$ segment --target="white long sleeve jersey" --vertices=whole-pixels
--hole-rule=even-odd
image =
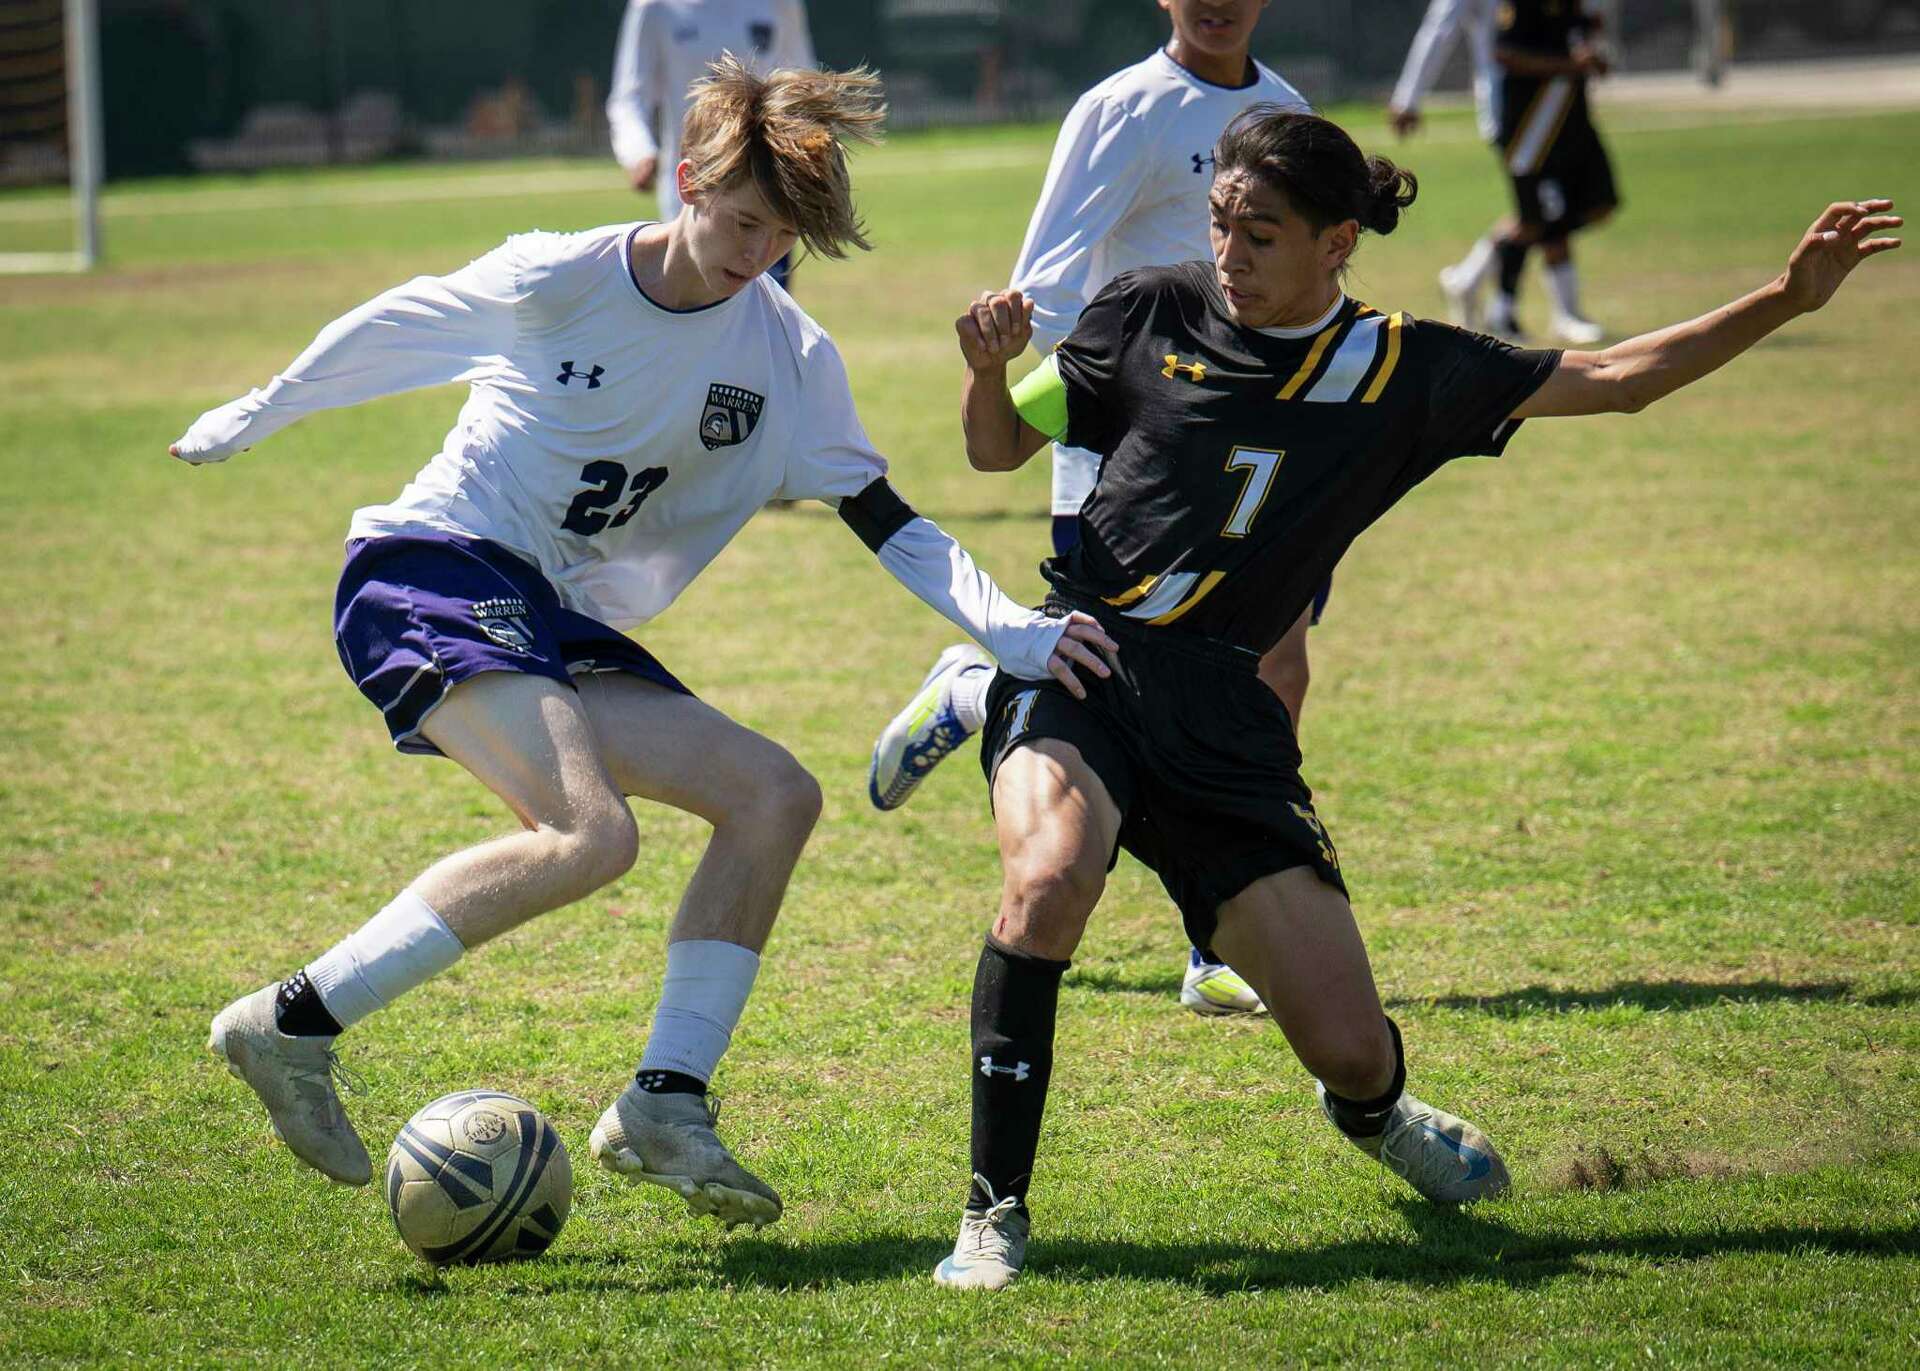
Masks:
[[[1080,96],[1060,128],[1045,182],[1012,275],[1011,285],[1034,300],[1034,347],[1046,354],[1071,332],[1083,308],[1114,276],[1132,269],[1210,258],[1208,196],[1216,141],[1233,118],[1253,104],[1267,102],[1304,111],[1310,107],[1298,91],[1265,65],[1255,63],[1257,79],[1247,87],[1225,88],[1200,79],[1161,52],[1118,72]]]
[[[1440,75],[1458,37],[1464,32],[1467,37],[1479,131],[1489,143],[1499,137],[1498,74],[1494,60],[1496,0],[1432,0],[1413,39],[1390,101],[1397,109],[1418,109]]]
[[[673,171],[680,158],[680,140],[689,87],[725,51],[763,70],[812,67],[816,61],[802,0],[629,0],[619,33],[606,111],[616,159],[628,169],[648,156],[657,156],[661,218],[673,218],[681,206]],[[658,138],[650,127],[657,108],[659,121]]]
[[[333,321],[271,384],[200,417],[179,442],[179,456],[194,462],[224,459],[310,413],[433,384],[465,381],[470,393],[440,450],[392,502],[355,511],[349,538],[438,531],[495,541],[537,564],[569,607],[626,630],[662,612],[769,498],[818,499],[837,506],[878,483],[888,470],[857,419],[843,362],[829,336],[765,275],[722,303],[687,311],[666,310],[642,293],[630,270],[631,241],[644,223],[575,232],[522,234],[449,276],[415,278]],[[996,653],[1016,675],[1043,676],[1061,625],[1009,601],[952,539],[892,498],[896,515],[878,533],[849,518],[897,579]]]

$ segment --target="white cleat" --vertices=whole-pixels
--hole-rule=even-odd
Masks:
[[[1488,1138],[1475,1126],[1404,1093],[1389,1115],[1385,1131],[1375,1138],[1344,1137],[1436,1204],[1464,1204],[1497,1196],[1510,1186],[1510,1173]],[[1325,1087],[1316,1082],[1317,1097],[1330,1122],[1335,1119],[1327,1105]]]
[[[938,1264],[932,1276],[936,1284],[946,1288],[996,1290],[1007,1288],[1019,1275],[1023,1267],[1030,1226],[1029,1216],[1017,1208],[1017,1198],[1009,1195],[984,1211],[965,1210],[954,1252]],[[980,1176],[973,1179],[990,1198],[993,1191]]]
[[[741,1167],[717,1135],[718,1104],[696,1094],[652,1094],[631,1083],[601,1117],[590,1136],[589,1153],[603,1168],[627,1178],[663,1186],[682,1196],[697,1216],[713,1216],[729,1229],[744,1222],[758,1229],[779,1219],[783,1205],[775,1190]]]
[[[965,668],[992,665],[992,658],[970,642],[947,648],[934,663],[912,700],[885,727],[874,744],[869,773],[869,799],[875,808],[885,811],[900,807],[939,763],[964,743],[971,733],[959,720],[951,702],[951,687]]]
[[[371,1163],[366,1149],[345,1114],[333,1078],[347,1079],[332,1048],[334,1037],[289,1036],[278,1031],[275,1007],[279,986],[276,982],[229,1005],[212,1020],[208,1047],[225,1062],[228,1071],[251,1087],[267,1109],[273,1131],[301,1161],[340,1183],[365,1186],[371,1178]]]
[[[1446,301],[1450,321],[1464,329],[1478,331],[1482,325],[1479,284],[1478,280],[1471,277],[1456,264],[1442,269],[1438,275],[1438,282]]]
[[[1584,346],[1600,342],[1606,335],[1606,329],[1596,322],[1576,315],[1555,313],[1550,320],[1550,331],[1563,341],[1571,345]]]
[[[1195,949],[1190,954],[1180,993],[1180,1003],[1197,1014],[1205,1016],[1226,1016],[1264,1013],[1265,1007],[1259,995],[1240,975],[1227,965],[1206,963]]]

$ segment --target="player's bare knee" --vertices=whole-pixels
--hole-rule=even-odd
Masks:
[[[1389,1087],[1396,1071],[1393,1047],[1383,1019],[1372,1027],[1350,1030],[1334,1029],[1296,1043],[1296,1051],[1307,1070],[1336,1094],[1355,1100],[1373,1099]]]
[[[639,843],[637,824],[622,798],[609,794],[605,803],[595,804],[576,814],[564,829],[553,830],[556,853],[579,885],[582,896],[611,883],[626,873],[637,860]]]
[[[1070,936],[1075,943],[1104,889],[1104,867],[1086,861],[1059,863],[1037,861],[1008,863],[1004,877],[1000,922],[1011,934],[1036,936],[1050,942],[1057,936]]]
[[[816,824],[823,807],[823,792],[816,778],[796,760],[782,750],[779,754],[780,761],[768,768],[753,798],[751,816],[744,816],[761,832],[804,841]]]

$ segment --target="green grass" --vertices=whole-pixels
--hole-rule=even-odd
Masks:
[[[503,808],[452,766],[397,759],[333,660],[328,609],[348,510],[386,498],[438,444],[457,397],[433,392],[316,419],[223,468],[184,470],[163,449],[200,410],[265,379],[334,314],[408,273],[449,269],[520,227],[579,227],[635,213],[597,166],[542,164],[472,171],[395,169],[127,188],[108,199],[110,270],[92,278],[0,281],[0,538],[8,550],[0,741],[0,1220],[0,1361],[314,1364],[1184,1364],[1897,1364],[1914,1362],[1920,1283],[1920,779],[1916,249],[1872,264],[1831,309],[1642,417],[1532,424],[1500,463],[1462,463],[1419,490],[1349,555],[1315,646],[1307,763],[1422,1093],[1483,1121],[1515,1167],[1515,1195],[1465,1216],[1418,1205],[1317,1120],[1305,1078],[1270,1026],[1199,1021],[1176,1008],[1179,927],[1151,875],[1123,861],[1066,984],[1030,1274],[993,1307],[933,1290],[926,1273],[950,1241],[965,1173],[967,987],[998,882],[983,788],[970,755],[943,770],[901,815],[872,814],[862,792],[868,740],[952,631],[907,598],[824,510],[763,516],[644,640],[709,700],[795,749],[829,796],[722,1079],[730,1136],[789,1202],[777,1229],[724,1237],[586,1163],[586,1130],[634,1061],[657,986],[664,926],[702,838],[696,821],[644,808],[642,861],[615,889],[509,936],[350,1039],[368,1088],[350,1107],[375,1149],[427,1098],[478,1083],[525,1093],[556,1119],[579,1168],[574,1218],[547,1260],[435,1276],[399,1247],[376,1192],[328,1188],[269,1142],[256,1107],[200,1048],[211,1011],[351,928],[442,851],[504,829]],[[1027,596],[1046,536],[1044,463],[1009,478],[970,474],[959,455],[951,316],[972,291],[1002,282],[1045,164],[1044,130],[903,138],[858,165],[877,253],[803,271],[801,298],[842,343],[867,424],[907,493]],[[1662,324],[1762,281],[1827,198],[1886,193],[1920,205],[1920,115],[1628,130],[1614,139],[1627,209],[1581,252],[1595,312],[1625,330]],[[1432,274],[1503,203],[1493,164],[1456,119],[1405,151],[1424,188],[1402,233],[1364,246],[1353,288],[1376,305],[1436,311]],[[460,189],[496,175],[547,189],[506,196]],[[381,203],[423,177],[452,198]]]

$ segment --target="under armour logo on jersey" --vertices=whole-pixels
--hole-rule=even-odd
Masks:
[[[1212,155],[1196,153],[1191,155],[1193,166],[1192,170],[1196,174],[1200,174],[1215,166],[1215,160]]]
[[[588,390],[599,388],[601,384],[601,377],[605,371],[604,365],[594,364],[589,372],[574,371],[574,361],[564,361],[556,380],[564,386],[569,384],[572,379],[582,379],[586,381]]]
[[[1206,374],[1206,367],[1203,362],[1183,363],[1179,361],[1177,354],[1169,354],[1165,356],[1166,365],[1162,368],[1162,375],[1168,379],[1172,379],[1178,374],[1187,376],[1191,381],[1198,383],[1204,381]]]
[[[1021,1060],[1012,1066],[996,1065],[990,1055],[979,1058],[980,1069],[982,1074],[990,1078],[996,1074],[1011,1075],[1016,1082],[1024,1082],[1030,1076],[1030,1064]]]

